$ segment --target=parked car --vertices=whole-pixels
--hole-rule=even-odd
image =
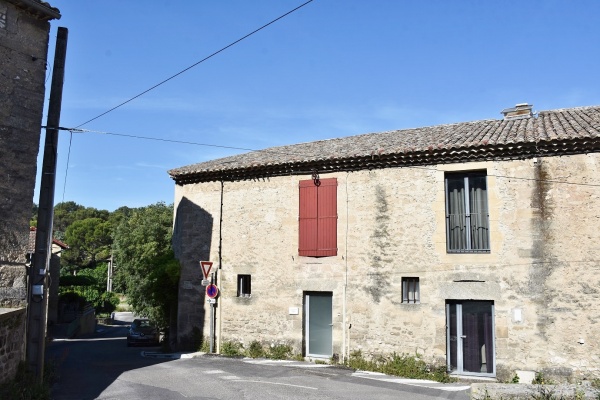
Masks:
[[[159,343],[159,332],[157,328],[153,325],[149,319],[145,318],[135,318],[130,326],[127,336],[127,346],[131,346],[135,344],[158,345]]]

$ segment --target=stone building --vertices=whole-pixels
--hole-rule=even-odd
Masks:
[[[525,379],[537,370],[558,380],[600,376],[600,261],[600,152],[600,106],[533,112],[531,105],[521,104],[503,111],[504,118],[370,134],[271,148],[179,168],[168,172],[175,181],[174,249],[182,267],[179,293],[178,340],[182,344],[210,333],[210,306],[206,300],[199,260],[213,261],[211,278],[220,290],[215,313],[214,329],[217,346],[226,341],[289,345],[310,359],[346,358],[358,349],[366,357],[395,353],[420,354],[428,361],[446,365],[451,373],[510,380],[517,371]]]
[[[36,165],[40,141],[46,77],[48,72],[47,66],[50,20],[60,18],[60,11],[44,2],[32,0],[0,0],[0,192],[2,196],[0,203],[0,342],[2,346],[0,353],[0,383],[11,377],[24,354],[25,309],[27,293],[25,264],[28,251],[29,225],[32,211],[36,174]]]

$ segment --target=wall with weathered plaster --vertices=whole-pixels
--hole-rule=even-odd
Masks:
[[[9,307],[17,307],[25,304],[25,260],[29,236],[29,222],[31,217],[36,173],[36,164],[39,147],[46,74],[46,63],[50,24],[33,17],[9,3],[0,1],[0,10],[5,16],[5,21],[0,28],[0,40],[4,44],[0,48],[0,192],[2,196],[0,203],[0,278],[0,306]]]
[[[444,165],[421,168],[402,168],[321,175],[338,179],[338,256],[320,258],[298,257],[298,182],[309,175],[223,183],[221,212],[221,183],[208,183],[176,187],[176,219],[191,222],[175,230],[175,243],[183,267],[182,280],[180,309],[195,309],[180,315],[180,330],[202,323],[207,334],[209,307],[202,296],[199,260],[184,256],[185,249],[199,247],[209,252],[201,256],[222,265],[217,277],[221,293],[217,310],[217,335],[220,340],[291,344],[298,353],[303,349],[303,293],[313,291],[333,293],[334,352],[342,356],[360,349],[365,356],[396,353],[422,354],[431,361],[446,363],[446,300],[489,300],[494,302],[497,377],[510,379],[516,370],[543,370],[548,375],[575,376],[598,375],[600,338],[596,333],[600,308],[598,226],[600,215],[600,187],[595,185],[600,156],[592,154],[525,160]],[[450,254],[446,253],[444,175],[446,171],[487,170],[492,251],[488,254]],[[421,304],[401,304],[401,277],[420,277]],[[251,274],[252,296],[237,297],[237,274]],[[211,218],[212,224],[197,224],[181,213],[179,204]],[[300,309],[298,315],[290,314],[290,307]]]

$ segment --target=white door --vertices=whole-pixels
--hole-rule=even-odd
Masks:
[[[330,358],[332,355],[332,293],[328,292],[313,292],[305,294],[305,334],[306,350],[307,356]]]

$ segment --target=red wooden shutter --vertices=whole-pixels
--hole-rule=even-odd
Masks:
[[[300,181],[299,232],[299,256],[333,256],[337,255],[337,178],[321,179],[318,187],[313,180]]]
[[[300,181],[299,193],[300,197],[299,210],[299,256],[313,256],[317,249],[317,200],[317,186],[315,186],[312,180],[307,180],[305,181]]]

